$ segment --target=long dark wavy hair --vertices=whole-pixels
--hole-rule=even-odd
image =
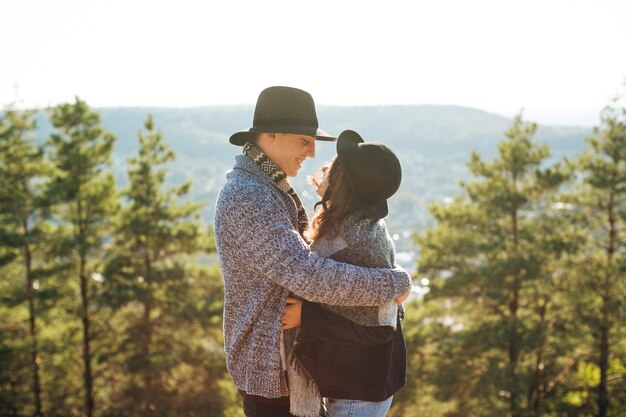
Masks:
[[[328,178],[328,185],[320,201],[316,203],[314,207],[316,211],[309,226],[305,232],[305,236],[311,241],[318,239],[325,236],[332,237],[336,236],[339,232],[339,225],[344,217],[354,211],[357,207],[356,201],[345,173],[335,157],[325,174]],[[319,185],[314,179],[312,182],[315,188]]]

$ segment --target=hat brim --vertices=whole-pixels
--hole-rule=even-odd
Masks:
[[[353,148],[358,147],[358,143],[363,143],[364,141],[360,135],[356,132],[352,130],[344,130],[339,136],[337,140],[337,154],[339,158],[341,158],[348,154]]]
[[[285,133],[310,136],[314,136],[316,140],[325,141],[337,141],[336,137],[331,136],[323,130],[309,127],[295,126],[270,126],[268,127],[254,127],[247,130],[241,131],[231,135],[229,142],[234,145],[243,146],[255,138],[260,133]]]

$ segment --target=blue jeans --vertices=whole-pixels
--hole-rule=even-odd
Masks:
[[[392,401],[393,395],[386,400],[381,402],[371,402],[356,400],[332,399],[328,399],[328,408],[330,417],[385,417],[390,408]]]

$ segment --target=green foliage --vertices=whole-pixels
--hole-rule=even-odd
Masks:
[[[65,236],[66,244],[79,286],[80,301],[73,307],[82,324],[83,393],[85,400],[84,414],[88,417],[92,417],[96,409],[95,398],[102,391],[94,390],[95,377],[103,364],[93,363],[93,343],[101,329],[102,320],[99,305],[95,303],[91,281],[97,281],[98,270],[103,254],[103,245],[110,228],[110,217],[117,209],[116,193],[114,175],[102,171],[108,166],[116,137],[101,127],[99,114],[91,110],[86,103],[77,97],[74,102],[59,105],[49,111],[52,124],[56,129],[50,136],[48,143],[50,151],[50,158],[55,167],[48,190],[47,197],[55,203],[54,215],[57,220],[67,225],[70,233]]]
[[[575,316],[582,328],[592,336],[594,341],[588,353],[580,356],[581,364],[585,363],[586,367],[579,366],[579,373],[586,369],[594,369],[594,378],[582,378],[586,386],[594,386],[596,392],[570,394],[570,404],[588,405],[594,401],[599,416],[620,415],[610,410],[616,408],[616,400],[626,388],[625,356],[623,351],[616,349],[623,341],[626,317],[626,299],[625,258],[626,237],[623,233],[626,217],[626,108],[607,107],[602,113],[602,126],[594,130],[594,135],[588,138],[588,146],[578,160],[578,173],[580,180],[575,189],[566,196],[575,213],[570,220],[585,234],[584,247],[572,260],[572,293],[570,298],[575,306]]]
[[[221,334],[214,332],[207,334],[204,330],[220,324],[223,292],[218,267],[199,265],[197,257],[211,249],[211,242],[199,222],[201,204],[177,202],[188,193],[190,182],[167,190],[163,190],[167,171],[165,165],[176,157],[164,143],[161,133],[155,130],[153,118],[149,116],[144,125],[145,130],[137,135],[140,143],[138,155],[130,158],[128,167],[129,185],[122,193],[126,203],[119,212],[112,254],[103,274],[105,287],[102,299],[111,309],[121,343],[113,343],[117,348],[110,351],[109,366],[118,370],[119,382],[110,394],[115,400],[115,408],[107,411],[115,415],[134,415],[148,413],[163,416],[195,415],[199,413],[219,414],[225,405],[221,397],[206,396],[206,392],[217,392],[226,376],[223,361]]]
[[[235,152],[225,141],[227,134],[248,124],[250,108],[177,110],[153,109],[174,150],[170,149],[149,115],[135,145],[129,139],[145,114],[143,109],[107,109],[95,113],[79,98],[48,111],[48,121],[39,113],[6,109],[0,120],[0,415],[35,415],[29,300],[35,305],[37,352],[43,411],[46,416],[84,416],[86,411],[85,342],[89,342],[94,415],[103,416],[243,416],[239,397],[225,370],[221,320],[223,289],[212,229],[201,222],[211,217],[212,201]],[[626,372],[624,249],[624,109],[608,108],[585,153],[573,160],[556,158],[572,152],[585,130],[540,127],[516,117],[496,146],[507,119],[466,109],[401,106],[392,108],[320,108],[320,117],[330,132],[356,126],[365,137],[385,141],[400,154],[406,179],[392,206],[390,228],[419,229],[419,278],[428,277],[430,293],[423,299],[410,301],[404,325],[409,363],[407,387],[396,394],[389,416],[601,416],[600,390],[604,387],[609,400],[605,416],[624,415]],[[453,200],[430,205],[430,217],[418,211],[423,205],[459,193]],[[25,273],[24,246],[32,249],[31,272]],[[333,147],[318,146],[321,160],[335,151]],[[471,148],[475,150],[466,167],[461,166]],[[116,194],[115,175],[125,190]],[[199,184],[188,181],[194,175],[204,180]],[[123,139],[117,144],[109,129]],[[118,159],[131,154],[125,166]],[[31,140],[34,133],[48,142]],[[306,205],[315,197],[303,195]],[[193,201],[209,201],[208,207]]]
[[[51,134],[48,143],[50,147],[50,157],[56,168],[48,190],[49,197],[58,204],[57,217],[73,226],[73,237],[78,256],[83,259],[92,251],[97,252],[101,246],[110,217],[117,209],[114,175],[102,171],[110,162],[110,157],[116,137],[102,128],[98,113],[91,111],[85,102],[77,98],[74,103],[62,104],[50,110],[50,116],[53,126],[58,130]]]
[[[456,404],[456,410],[448,415],[505,415],[519,416],[545,411],[548,384],[555,382],[562,369],[552,343],[556,336],[554,325],[558,316],[560,262],[561,256],[576,248],[577,232],[561,220],[552,208],[559,188],[570,175],[564,164],[557,163],[545,168],[545,161],[549,156],[548,148],[532,141],[537,125],[523,122],[519,114],[506,132],[506,138],[498,144],[499,156],[489,163],[476,153],[472,154],[468,166],[475,179],[461,184],[466,193],[449,204],[437,204],[430,207],[437,224],[419,236],[420,252],[420,273],[432,279],[431,293],[426,297],[429,303],[442,302],[449,307],[440,317],[450,330],[446,340],[438,341],[438,347],[445,346],[449,353],[438,359],[435,373],[428,381],[436,387],[436,397]]]
[[[190,181],[164,189],[167,172],[164,165],[174,160],[174,153],[165,145],[150,116],[145,124],[145,131],[139,133],[140,152],[129,160],[129,187],[118,197],[109,164],[115,138],[101,126],[99,114],[91,111],[85,102],[77,98],[74,103],[62,104],[48,111],[54,129],[46,145],[37,147],[27,133],[35,128],[31,112],[19,112],[8,109],[0,120],[0,179],[2,186],[0,204],[0,274],[0,336],[0,415],[34,414],[31,354],[33,337],[29,332],[28,299],[35,300],[37,317],[37,361],[44,415],[54,416],[100,415],[104,416],[137,415],[242,415],[239,397],[225,370],[221,324],[223,289],[219,265],[215,261],[215,244],[212,228],[200,224],[201,203],[180,201],[188,196]],[[23,250],[26,245],[33,251],[28,285],[24,286]]]
[[[44,196],[44,178],[50,173],[50,166],[44,161],[42,148],[35,146],[32,133],[36,126],[32,111],[18,111],[9,107],[0,121],[0,254],[0,269],[5,269],[5,278],[11,279],[11,275],[22,277],[22,285],[9,286],[3,297],[7,317],[26,311],[29,315],[22,321],[9,322],[8,328],[15,332],[23,332],[22,341],[14,345],[7,343],[2,350],[9,359],[1,378],[9,382],[11,397],[7,403],[13,409],[19,400],[18,393],[21,384],[18,379],[28,358],[32,374],[30,394],[34,404],[33,416],[42,416],[41,393],[41,352],[39,348],[38,321],[42,312],[58,296],[54,288],[49,288],[47,279],[51,274],[46,262],[46,257],[49,253],[49,239],[47,235],[50,228],[46,222],[49,201]],[[41,285],[46,288],[39,292]]]

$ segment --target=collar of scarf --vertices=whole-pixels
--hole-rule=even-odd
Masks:
[[[301,201],[289,182],[288,182],[286,173],[272,161],[262,150],[249,141],[243,148],[243,154],[250,158],[253,161],[277,184],[279,188],[288,193],[295,203],[298,215],[298,230],[301,236],[309,243],[307,239],[304,236],[304,232],[308,226],[308,217]]]

